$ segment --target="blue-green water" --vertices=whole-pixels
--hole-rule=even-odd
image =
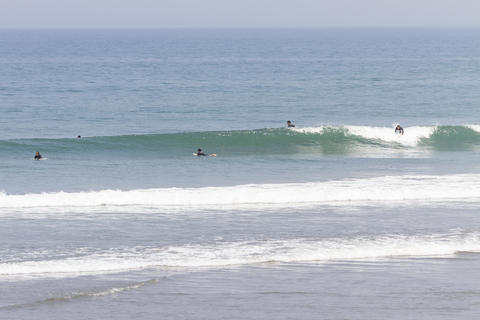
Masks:
[[[480,312],[473,301],[480,291],[475,270],[479,263],[480,227],[478,220],[480,185],[480,29],[183,30],[1,30],[0,37],[0,318],[82,319],[91,318],[129,319],[135,315],[143,319],[171,318],[314,319],[325,313],[332,319],[401,319],[419,317],[427,319],[473,318]],[[193,157],[198,147],[217,157]],[[394,133],[396,123],[403,125],[404,135]],[[37,150],[45,157],[41,162],[32,159]],[[286,120],[294,121],[296,128],[286,128]]]

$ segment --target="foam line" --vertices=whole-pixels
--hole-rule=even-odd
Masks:
[[[146,206],[159,208],[163,206],[193,206],[259,204],[314,203],[324,203],[347,204],[354,202],[372,201],[377,202],[431,200],[452,201],[480,198],[480,174],[459,174],[434,176],[430,175],[385,176],[372,178],[303,183],[277,184],[254,184],[223,187],[179,188],[142,189],[130,191],[109,190],[69,193],[63,192],[15,195],[0,193],[0,209],[26,209],[34,207],[60,207],[64,209],[79,207],[90,207],[127,206]]]
[[[83,256],[55,260],[29,261],[10,263],[0,263],[0,277],[65,277],[89,274],[115,273],[124,271],[148,268],[213,268],[275,262],[280,263],[323,262],[338,260],[371,259],[402,257],[430,257],[452,255],[459,252],[480,252],[480,233],[476,232],[465,233],[458,230],[443,234],[413,235],[388,235],[372,237],[339,238],[316,240],[302,239],[221,243],[209,245],[194,245],[154,248],[111,249],[105,252]]]

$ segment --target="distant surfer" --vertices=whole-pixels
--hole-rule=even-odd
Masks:
[[[404,129],[399,125],[397,125],[395,129],[395,133],[398,134],[402,134],[403,136],[404,132]]]
[[[77,138],[80,139],[81,137],[82,136],[78,135]]]
[[[295,123],[294,125],[289,119],[287,122],[287,127],[295,127]]]
[[[206,156],[215,157],[218,155],[214,154],[208,154],[203,152],[201,148],[198,148],[196,153],[193,153],[194,156]]]
[[[197,151],[196,155],[199,156],[208,156],[208,154],[204,153],[200,147]]]
[[[38,151],[35,153],[34,160],[38,160],[42,159],[42,156]]]

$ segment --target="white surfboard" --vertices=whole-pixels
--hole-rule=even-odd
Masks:
[[[216,157],[218,155],[214,154],[209,154],[208,156],[212,157]],[[194,156],[198,156],[198,154],[197,153],[193,153]]]

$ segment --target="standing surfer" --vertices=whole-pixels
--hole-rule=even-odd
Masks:
[[[398,134],[402,134],[403,136],[404,132],[404,129],[399,125],[397,125],[395,129],[395,133]]]

